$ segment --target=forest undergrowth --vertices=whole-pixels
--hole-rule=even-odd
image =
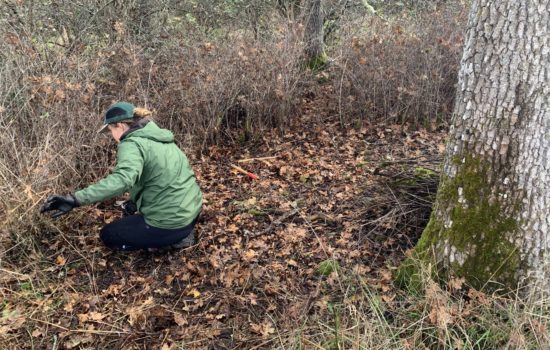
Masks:
[[[102,224],[121,216],[113,201],[76,210],[57,221],[35,216],[41,232],[34,238],[19,236],[20,246],[31,247],[22,251],[16,245],[2,252],[0,332],[4,349],[374,349],[449,349],[544,348],[548,341],[548,303],[540,300],[526,303],[513,298],[490,295],[470,288],[457,278],[442,286],[430,279],[431,273],[426,271],[424,291],[418,296],[393,287],[392,272],[413,247],[427,221],[437,185],[438,167],[444,148],[445,128],[432,131],[388,124],[364,124],[354,128],[341,128],[337,120],[318,118],[319,107],[311,103],[288,131],[265,133],[262,138],[241,145],[213,146],[200,153],[189,154],[206,202],[197,229],[198,245],[187,249],[165,253],[123,253],[109,251],[101,245],[97,235]],[[260,177],[256,181],[232,169],[232,163]],[[37,205],[46,195],[28,192]]]

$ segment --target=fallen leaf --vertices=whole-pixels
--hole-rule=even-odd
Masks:
[[[188,321],[185,319],[181,313],[175,312],[174,315],[174,320],[178,326],[183,326],[188,325]]]
[[[131,307],[125,310],[129,318],[128,321],[132,326],[136,326],[141,329],[145,326],[146,317],[141,308],[139,307]]]
[[[380,272],[380,276],[383,282],[384,281],[392,281],[392,275],[391,271],[387,270],[383,270],[381,271]]]
[[[433,308],[432,309],[428,317],[429,317],[430,322],[434,325],[439,327],[440,328],[445,328],[452,322],[452,318],[451,316],[444,306],[440,305]]]
[[[66,264],[66,260],[62,255],[58,255],[55,260],[56,264],[60,266],[64,266]]]
[[[273,327],[272,323],[269,321],[264,321],[263,323],[259,324],[250,323],[253,332],[263,336],[263,337],[267,337],[271,334],[275,333],[275,329]]]
[[[174,276],[172,275],[166,275],[165,279],[165,283],[168,285],[171,285],[173,280],[174,280]]]
[[[227,232],[234,233],[238,231],[240,229],[234,224],[230,224],[226,229]]]
[[[89,318],[88,314],[87,314],[81,313],[83,314],[77,314],[78,319],[81,324],[87,322]]]
[[[396,295],[397,294],[383,294],[382,296],[382,300],[387,303],[390,303],[395,299]]]
[[[449,287],[454,290],[460,290],[465,282],[465,278],[461,277],[463,278],[451,278],[448,283]]]
[[[257,255],[257,254],[254,250],[250,249],[249,250],[245,252],[244,257],[246,260],[250,260],[256,257]]]
[[[194,298],[198,298],[202,295],[201,294],[197,289],[193,289],[187,293],[188,296],[192,296]]]
[[[249,302],[250,300],[251,305],[258,305],[257,297],[258,296],[252,293],[251,292],[248,296],[249,298]]]
[[[31,334],[32,337],[39,337],[44,335],[44,332],[43,331],[39,329],[35,329]]]
[[[289,259],[288,261],[287,259],[287,263],[289,266],[298,267],[298,263],[294,260],[293,259]]]
[[[90,313],[89,311],[89,316],[90,320],[95,321],[99,321],[106,317],[102,314],[98,312],[91,311]]]

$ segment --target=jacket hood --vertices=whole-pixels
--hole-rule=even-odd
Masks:
[[[139,137],[149,139],[158,142],[165,143],[169,143],[174,142],[174,136],[172,132],[168,130],[160,128],[157,124],[152,121],[148,121],[143,127],[139,127],[135,130],[129,130],[128,134],[124,135],[124,138],[128,138]]]

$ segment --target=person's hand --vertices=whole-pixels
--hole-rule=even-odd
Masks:
[[[51,215],[52,218],[56,218],[69,212],[74,208],[80,206],[79,202],[73,194],[69,194],[65,195],[50,195],[45,202],[41,208],[40,212],[43,213],[49,211],[54,211]]]
[[[137,205],[131,200],[126,200],[128,201],[124,201],[121,205],[121,207],[123,211],[124,216],[128,216],[133,215],[137,212]]]

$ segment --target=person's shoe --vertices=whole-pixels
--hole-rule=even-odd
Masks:
[[[196,242],[193,230],[188,236],[178,242],[171,245],[170,247],[174,249],[180,249],[189,247],[195,245]]]

